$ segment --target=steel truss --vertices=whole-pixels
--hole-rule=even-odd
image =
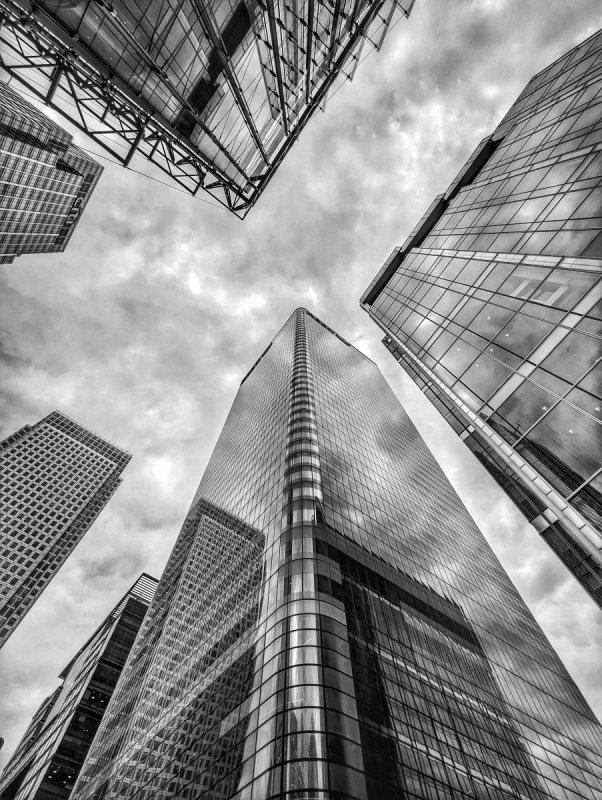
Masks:
[[[82,44],[68,34],[32,0],[0,0],[0,66],[43,102],[62,115],[109,153],[114,160],[127,167],[135,155],[145,158],[160,169],[177,185],[194,196],[202,189],[242,220],[260,195],[301,131],[318,108],[322,107],[337,76],[349,77],[342,70],[350,62],[359,63],[357,51],[367,37],[368,30],[381,10],[391,5],[385,0],[373,0],[361,19],[355,21],[354,32],[336,60],[330,58],[327,71],[319,87],[307,95],[305,107],[292,128],[286,114],[281,117],[287,135],[271,159],[264,158],[267,167],[260,175],[250,177],[244,186],[231,179],[163,119],[145,100],[138,96],[104,65],[88,54]],[[275,3],[271,0],[258,0],[273,25]],[[371,44],[379,46],[390,21],[390,11],[380,42]]]

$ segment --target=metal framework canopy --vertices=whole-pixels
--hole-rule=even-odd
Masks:
[[[314,111],[323,105],[335,81],[352,78],[364,44],[379,48],[391,23],[402,14],[408,16],[415,0],[195,0],[0,0],[0,65],[49,106],[61,113],[126,167],[135,156],[149,160],[194,196],[202,188],[241,218],[246,215]]]

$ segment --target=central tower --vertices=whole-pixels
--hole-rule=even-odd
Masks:
[[[566,788],[587,798],[602,769],[600,726],[374,363],[303,308],[298,308],[245,376],[189,511],[155,596],[75,790],[75,797],[87,800],[173,798],[327,800],[381,800],[391,798],[557,798]]]

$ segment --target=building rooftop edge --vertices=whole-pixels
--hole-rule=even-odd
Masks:
[[[128,457],[128,462],[133,457],[132,453],[103,436],[97,433],[93,430],[85,425],[84,425],[58,409],[55,409],[34,424],[38,424],[46,420],[54,414],[58,414],[73,424],[100,440],[109,445]]]
[[[297,306],[289,316],[281,327],[273,337],[249,370],[245,374],[240,383],[241,387],[271,347],[273,343],[280,334],[284,328],[298,312],[303,312],[309,316],[335,336],[346,345],[354,349],[360,355],[368,360],[378,368],[374,361],[354,345],[349,342],[312,312],[303,306]]]

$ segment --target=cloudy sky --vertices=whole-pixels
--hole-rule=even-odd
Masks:
[[[395,246],[401,243],[436,193],[443,191],[476,144],[496,124],[530,77],[601,26],[598,0],[455,0],[418,0],[410,20],[401,22],[389,35],[380,54],[371,53],[351,84],[347,83],[304,131],[254,210],[243,223],[221,209],[109,164],[65,254],[21,257],[0,269],[2,401],[0,438],[57,408],[133,454],[120,489],[0,654],[0,734],[6,738],[3,765],[40,701],[56,687],[58,673],[142,570],[159,577],[241,379],[294,308],[304,305],[377,362],[597,714],[602,713],[602,688],[596,674],[602,659],[602,615],[380,344],[379,330],[358,307],[358,297]]]

